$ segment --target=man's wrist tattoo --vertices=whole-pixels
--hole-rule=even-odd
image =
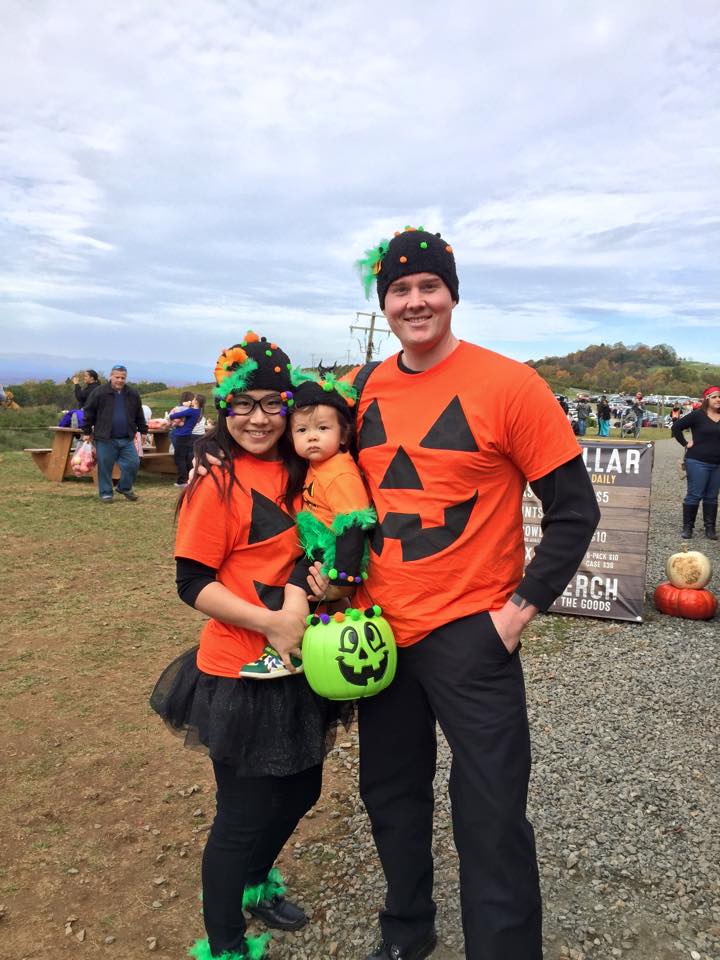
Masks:
[[[510,601],[521,610],[531,605],[530,601],[529,601],[522,597],[517,593],[515,593],[511,596]]]

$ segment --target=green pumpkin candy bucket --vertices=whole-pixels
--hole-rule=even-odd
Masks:
[[[343,613],[312,615],[308,617],[302,645],[302,656],[305,677],[313,690],[319,695],[331,700],[351,700],[374,695],[387,687],[394,677],[397,664],[397,650],[391,627],[383,617],[381,608],[376,605],[363,611],[352,607]]]

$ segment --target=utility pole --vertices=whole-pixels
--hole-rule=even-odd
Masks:
[[[366,352],[365,361],[370,363],[376,350],[373,340],[374,334],[376,333],[389,335],[391,331],[376,327],[377,314],[374,311],[370,314],[363,312],[356,312],[356,320],[361,317],[370,317],[369,326],[357,325],[350,325],[350,332],[361,331],[367,334],[366,343]]]

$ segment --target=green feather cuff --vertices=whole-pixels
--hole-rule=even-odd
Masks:
[[[314,559],[319,555],[323,557],[327,556],[328,551],[332,551],[333,559],[335,551],[335,536],[331,530],[306,509],[298,513],[296,517],[296,525],[301,545],[308,559]]]
[[[331,528],[333,533],[338,536],[354,526],[359,527],[364,530],[370,530],[377,524],[377,515],[373,507],[368,507],[335,516]]]
[[[272,937],[268,932],[255,937],[245,937],[246,950],[242,952],[234,951],[225,951],[220,955],[212,955],[208,939],[198,940],[189,951],[189,956],[195,960],[262,960],[266,952],[266,945]]]
[[[250,887],[246,887],[243,894],[242,903],[243,909],[252,906],[256,906],[262,902],[267,900],[271,900],[275,897],[282,897],[286,890],[283,878],[279,870],[274,866],[270,871],[266,880],[259,884]]]
[[[369,507],[336,516],[330,529],[307,510],[299,512],[296,518],[296,523],[300,542],[308,559],[322,559],[322,574],[326,575],[335,568],[336,548],[336,539],[352,527],[357,527],[363,530],[370,530],[377,522],[377,515],[373,508]],[[367,570],[369,558],[369,549],[366,541],[364,548],[359,574],[364,574]]]

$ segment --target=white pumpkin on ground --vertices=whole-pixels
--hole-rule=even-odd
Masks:
[[[666,565],[666,572],[669,582],[679,588],[702,590],[712,578],[712,565],[710,559],[699,551],[689,549],[686,543],[683,550],[670,556]]]

